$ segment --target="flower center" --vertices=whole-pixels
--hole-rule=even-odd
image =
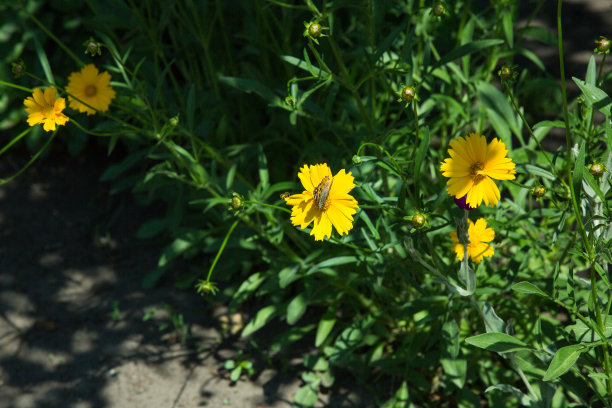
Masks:
[[[95,96],[97,93],[97,89],[95,85],[92,85],[90,84],[86,86],[84,91],[86,96],[91,97]]]
[[[473,177],[474,184],[479,182],[486,177],[481,173],[484,168],[483,164],[480,162],[475,162],[470,168],[470,173]]]
[[[329,194],[331,187],[333,183],[333,179],[328,176],[324,176],[320,183],[316,186],[313,192],[314,201],[318,208],[324,211],[329,207]]]

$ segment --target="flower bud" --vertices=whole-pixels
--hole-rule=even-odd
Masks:
[[[360,156],[356,155],[355,154],[352,158],[352,161],[353,165],[358,166],[356,167],[361,166],[362,162],[363,162]]]
[[[85,52],[85,54],[88,54],[92,56],[92,57],[96,55],[101,55],[101,44],[93,39],[91,36],[88,40],[83,43],[84,44],[82,45],[86,47]]]
[[[178,114],[173,117],[169,119],[169,124],[174,127],[178,125],[179,121],[179,114]]]
[[[540,185],[536,185],[538,186],[533,187],[531,191],[531,193],[534,197],[539,198],[543,197],[546,193],[546,189],[542,186]]]
[[[610,42],[607,38],[602,36],[599,40],[595,40],[596,46],[595,50],[594,51],[600,54],[607,54],[609,51],[611,46]]]
[[[310,36],[317,38],[321,36],[322,32],[322,25],[317,22],[312,22],[308,27],[308,32]]]
[[[233,192],[233,196],[229,204],[230,204],[230,211],[236,211],[236,212],[242,209],[244,205],[243,198],[238,194]]]
[[[425,224],[426,220],[425,216],[420,213],[415,213],[417,214],[414,214],[411,220],[414,227],[416,228],[420,228]]]
[[[11,71],[13,74],[15,78],[17,78],[26,72],[26,67],[23,61],[19,60],[20,61],[14,62],[12,64]]]
[[[443,4],[439,3],[435,5],[432,10],[433,15],[437,17],[440,17],[446,13],[446,10]]]
[[[407,102],[411,102],[416,96],[416,92],[414,88],[409,86],[404,86],[400,92],[400,95],[401,99]]]
[[[605,171],[605,167],[603,164],[599,163],[593,163],[592,165],[591,163],[589,170],[592,175],[596,178],[598,179],[603,175]]]
[[[502,81],[508,82],[509,81],[513,81],[518,75],[518,73],[515,68],[510,66],[505,65],[498,71],[498,75]]]
[[[196,283],[195,287],[197,292],[198,293],[202,295],[212,293],[210,294],[215,295],[218,290],[218,288],[215,283],[208,280],[201,280],[201,279]]]

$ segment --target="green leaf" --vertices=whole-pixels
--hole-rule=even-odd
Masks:
[[[269,175],[267,161],[262,145],[258,143],[257,147],[258,159],[258,168],[260,183],[262,190],[266,188],[269,184]]]
[[[533,176],[537,176],[551,180],[556,180],[556,178],[553,173],[550,172],[537,166],[529,164],[525,164],[521,166],[517,166],[519,170],[520,168],[525,169],[526,173]]]
[[[506,11],[502,18],[502,22],[504,34],[509,49],[514,48],[514,35],[513,22],[514,22],[512,10],[506,8]]]
[[[548,298],[551,296],[549,295],[530,282],[524,281],[515,284],[510,288],[518,293],[527,294],[534,294]]]
[[[232,370],[230,374],[230,380],[233,382],[237,382],[239,379],[242,372],[242,366],[238,366]]]
[[[136,152],[129,155],[123,160],[119,163],[110,166],[105,170],[100,178],[101,181],[108,181],[112,180],[116,178],[138,164],[144,158],[147,153],[144,149]]]
[[[550,128],[552,127],[565,128],[565,123],[561,121],[551,121],[545,120],[547,121],[541,121],[535,124],[533,127],[534,130],[541,128]]]
[[[573,77],[574,82],[578,85],[585,97],[585,102],[587,106],[591,106],[591,105],[600,111],[605,115],[609,117],[612,116],[611,105],[612,107],[612,101],[608,95],[604,91],[597,87],[593,85],[587,83],[577,78]]]
[[[136,237],[139,239],[148,239],[154,237],[160,233],[168,226],[168,222],[167,218],[154,218],[156,219],[151,219],[142,224],[136,233]]]
[[[596,86],[596,80],[597,76],[595,59],[593,55],[591,55],[588,65],[585,80],[586,84],[588,84],[592,86]]]
[[[406,380],[404,381],[393,397],[387,401],[385,403],[381,408],[408,408],[411,406],[409,398],[409,391]]]
[[[512,352],[522,350],[528,350],[532,348],[523,342],[508,334],[495,332],[490,332],[467,338],[466,342],[471,345],[491,351],[502,353]]]
[[[269,88],[258,81],[251,79],[247,79],[234,77],[230,77],[219,75],[219,81],[225,84],[240,90],[246,93],[255,93],[270,103],[281,103],[281,98],[277,95]]]
[[[580,193],[582,190],[582,182],[584,169],[585,157],[585,144],[584,140],[581,144],[579,152],[576,158],[575,164],[572,176],[572,180],[575,196],[578,203],[580,202]]]
[[[456,48],[447,54],[442,57],[436,64],[434,64],[433,68],[437,68],[457,59],[462,57],[479,51],[496,45],[502,44],[504,41],[500,39],[486,39],[468,43]]]
[[[238,306],[248,299],[266,279],[267,275],[261,272],[256,272],[243,281],[237,291],[233,294],[231,302],[229,307],[230,313],[234,313],[237,310]]]
[[[486,109],[488,114],[496,119],[490,119],[491,123],[499,134],[500,137],[507,147],[511,148],[512,142],[508,132],[508,128],[514,133],[517,138],[522,141],[522,135],[518,123],[517,118],[511,105],[504,94],[492,85],[481,80],[477,84],[477,94],[479,99]]]
[[[195,115],[195,110],[196,106],[195,101],[195,87],[192,83],[188,91],[186,107],[186,121],[187,129],[192,132],[194,131]]]
[[[594,332],[591,328],[581,321],[577,321],[574,325],[567,326],[565,329],[574,335],[577,341],[589,343],[594,342],[600,341],[601,337],[598,333]],[[604,334],[608,339],[612,340],[612,314],[606,318],[606,324],[604,330]]]
[[[291,325],[295,324],[303,315],[306,311],[308,302],[306,297],[304,293],[302,292],[295,297],[287,306],[287,324]]]
[[[299,404],[299,407],[303,407],[305,408],[314,406],[316,404],[318,397],[318,392],[313,389],[310,384],[306,384],[306,385],[299,389],[296,393],[294,397],[294,403]]]
[[[260,329],[275,317],[278,312],[280,305],[270,305],[259,310],[255,316],[244,328],[241,334],[243,338],[248,336]]]
[[[149,289],[153,288],[166,271],[168,267],[157,267],[146,274],[143,278],[141,284],[143,289]]]
[[[333,328],[336,322],[336,313],[335,308],[330,307],[323,315],[320,320],[318,326],[315,341],[315,347],[321,346],[326,339]]]
[[[533,399],[527,395],[523,394],[520,390],[510,385],[506,384],[500,384],[488,387],[485,391],[485,393],[496,390],[514,395],[517,398],[520,405],[529,407],[533,405]]]
[[[566,373],[576,362],[582,352],[586,351],[586,347],[580,344],[576,344],[560,348],[555,354],[543,378],[543,381],[551,381]]]
[[[426,154],[429,150],[430,138],[429,128],[425,127],[422,133],[422,138],[417,149],[416,154],[414,161],[413,172],[413,180],[420,180],[421,167]],[[415,183],[415,187],[416,189],[415,193],[416,197],[419,197],[419,189],[420,183]]]

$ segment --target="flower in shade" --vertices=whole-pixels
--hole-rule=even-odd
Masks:
[[[359,203],[348,193],[354,188],[354,176],[342,169],[333,177],[331,170],[327,164],[317,164],[315,165],[304,165],[300,170],[298,175],[305,190],[300,194],[295,194],[285,198],[286,204],[293,206],[291,217],[292,224],[303,229],[315,222],[310,234],[315,236],[315,240],[322,240],[326,237],[331,237],[332,225],[341,236],[353,228],[352,220]]]
[[[57,89],[49,87],[45,89],[44,93],[40,88],[35,88],[32,95],[24,100],[25,109],[28,114],[27,122],[31,126],[42,123],[45,131],[52,131],[56,130],[56,125],[63,125],[70,120],[66,115],[61,112],[66,108],[65,98],[57,98]]]
[[[458,199],[466,196],[466,204],[475,209],[483,200],[486,205],[497,205],[500,198],[500,191],[492,179],[505,180],[515,180],[515,165],[510,158],[506,157],[508,152],[504,143],[497,139],[493,139],[489,145],[484,136],[471,132],[467,137],[460,137],[450,142],[451,147],[448,151],[451,157],[442,162],[440,168],[442,175],[449,178],[447,182],[449,195],[453,196]]]
[[[83,67],[80,72],[73,72],[68,78],[69,83],[66,88],[66,92],[70,94],[69,99],[69,106],[73,109],[92,115],[99,111],[103,112],[107,111],[112,100],[116,96],[115,92],[110,85],[111,75],[106,71],[100,73],[96,67],[92,64],[88,64]]]
[[[468,243],[467,250],[468,256],[476,263],[480,263],[484,257],[491,257],[494,253],[494,248],[487,243],[494,239],[495,233],[492,228],[487,228],[486,219],[480,218],[474,223],[468,219],[469,224],[468,229],[469,245]],[[458,260],[463,260],[465,249],[463,244],[459,243],[456,230],[450,233],[451,240],[454,242],[453,249],[457,256]]]

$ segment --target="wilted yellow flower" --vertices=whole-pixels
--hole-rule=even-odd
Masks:
[[[73,72],[68,78],[69,83],[65,91],[70,94],[69,99],[70,108],[92,115],[97,112],[92,107],[102,112],[107,111],[111,102],[115,97],[116,93],[110,85],[111,75],[106,71],[100,73],[96,67],[92,64],[88,64],[83,67],[80,72]]]
[[[487,228],[487,224],[485,218],[479,218],[475,224],[470,220],[468,219],[469,225],[468,230],[469,242],[467,250],[469,257],[476,263],[480,263],[484,257],[492,257],[494,253],[493,247],[488,244],[486,244],[495,238],[495,231],[491,228]],[[450,236],[454,243],[452,248],[460,261],[463,259],[465,250],[464,245],[459,243],[456,231],[451,231]]]
[[[500,198],[500,191],[492,179],[505,180],[515,180],[515,166],[511,158],[505,157],[508,152],[504,143],[498,139],[494,139],[487,145],[486,137],[472,132],[466,137],[460,137],[450,142],[451,147],[448,151],[451,157],[446,159],[441,165],[442,175],[449,178],[447,182],[449,195],[459,198],[467,195],[466,202],[470,207],[475,208],[484,200],[486,205],[497,205]]]
[[[34,88],[32,96],[28,97],[24,100],[25,109],[28,115],[27,123],[31,126],[42,123],[45,131],[52,131],[56,130],[56,125],[63,125],[70,120],[66,115],[61,112],[66,108],[65,98],[57,98],[57,89],[49,87],[45,89],[44,94],[40,88]]]
[[[359,203],[348,193],[355,187],[354,178],[349,171],[348,175],[343,168],[333,178],[330,167],[326,164],[317,164],[315,165],[304,165],[298,174],[305,191],[300,194],[295,194],[285,198],[287,204],[293,206],[291,218],[292,224],[303,229],[314,222],[310,235],[314,235],[315,240],[322,240],[326,237],[331,237],[332,225],[341,236],[353,228],[352,220]]]

